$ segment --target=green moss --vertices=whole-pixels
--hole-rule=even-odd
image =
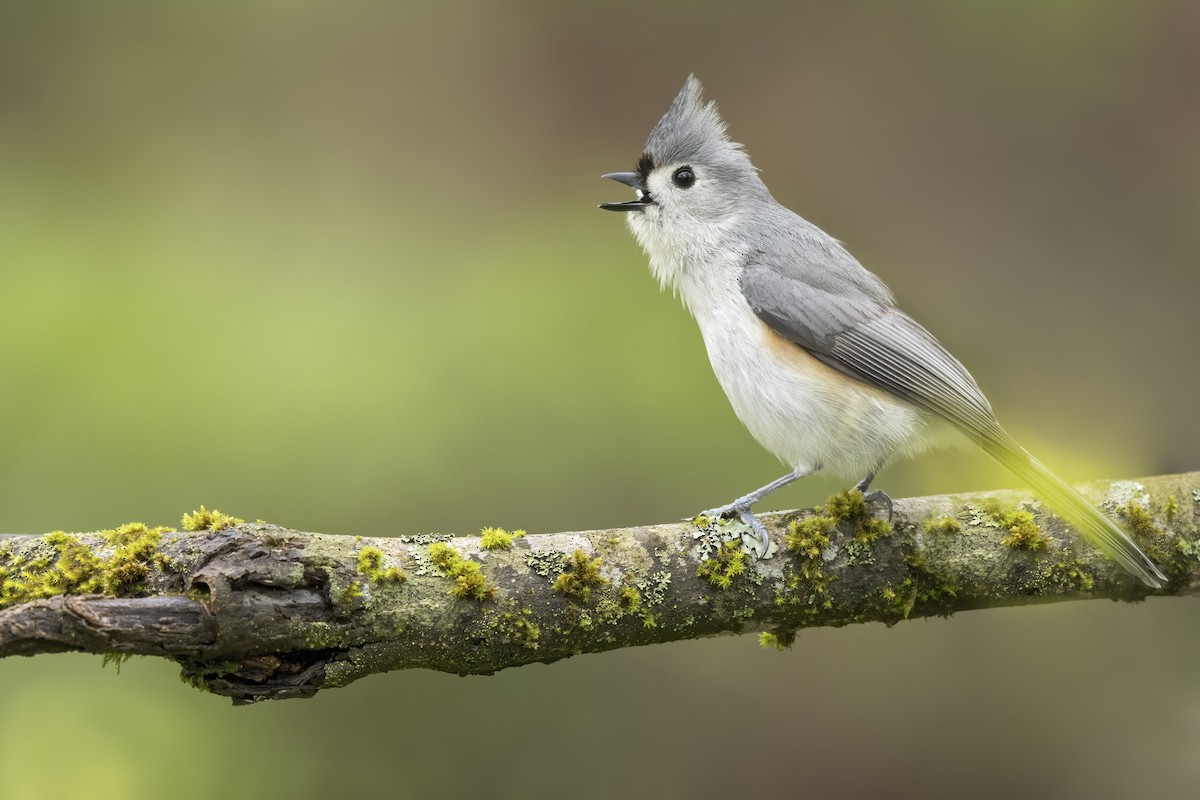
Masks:
[[[592,587],[606,584],[607,580],[599,574],[602,557],[590,557],[581,549],[576,549],[571,556],[564,556],[564,570],[553,583],[553,589],[565,595],[579,600],[585,603],[589,600]]]
[[[956,577],[952,575],[943,575],[933,568],[925,557],[919,550],[914,549],[904,555],[904,561],[910,570],[910,577],[905,578],[897,588],[887,587],[883,592],[883,599],[895,608],[903,611],[902,618],[907,618],[915,607],[920,606],[924,609],[936,610],[940,615],[949,616],[952,611],[952,603],[961,587]]]
[[[165,559],[157,551],[162,535],[168,529],[159,527],[149,528],[142,523],[129,523],[111,531],[99,532],[115,548],[104,564],[102,583],[104,592],[117,596],[127,596],[137,593],[150,571],[150,565],[156,563],[160,568],[165,566]]]
[[[1052,539],[1043,532],[1037,524],[1032,513],[1022,510],[1015,510],[1006,514],[1001,521],[1001,525],[1010,532],[1001,540],[1002,544],[1013,549],[1033,551],[1046,551]]]
[[[462,556],[453,548],[442,542],[435,542],[428,547],[428,555],[431,562],[444,571],[450,572],[453,567],[462,560]]]
[[[823,591],[825,584],[822,553],[831,544],[830,533],[837,521],[832,517],[816,515],[799,520],[794,520],[789,524],[788,531],[784,538],[786,549],[797,557],[799,574],[819,587]]]
[[[1164,508],[1164,516],[1169,521],[1174,521],[1178,514],[1178,505],[1176,499],[1173,495],[1169,495]]]
[[[875,563],[874,551],[870,545],[880,537],[892,533],[893,527],[889,522],[873,517],[861,492],[856,489],[840,491],[827,499],[824,508],[818,506],[811,516],[791,522],[784,537],[784,547],[797,558],[797,571],[786,576],[778,601],[782,604],[797,601],[801,576],[811,584],[812,594],[808,598],[808,606],[819,606],[818,597],[827,590],[823,553],[831,544],[834,527],[842,523],[849,526],[852,539],[845,545],[849,565],[869,565]]]
[[[1131,500],[1119,511],[1133,531],[1146,536],[1156,536],[1161,533],[1154,523],[1154,517],[1150,510],[1134,500]]]
[[[996,520],[998,524],[1013,510],[1011,506],[997,498],[989,497],[983,500],[979,505],[979,509]]]
[[[523,633],[524,645],[526,648],[535,650],[539,648],[540,628],[536,624],[522,616],[517,616],[514,621],[514,625]],[[524,614],[530,614],[527,610]]]
[[[788,533],[784,536],[786,549],[794,554],[808,558],[819,558],[821,553],[830,543],[830,533],[836,522],[832,517],[816,515],[799,520],[794,520],[789,524]]]
[[[672,579],[672,573],[665,571],[658,571],[635,583],[632,589],[632,593],[627,595],[623,592],[623,602],[633,604],[636,599],[637,609],[631,606],[631,610],[637,611],[641,616],[644,628],[653,628],[657,626],[657,620],[651,609],[665,602]]]
[[[797,629],[793,628],[778,628],[769,632],[765,631],[760,633],[758,639],[760,646],[766,649],[774,649],[780,651],[788,650],[793,646],[797,637]]]
[[[730,540],[723,543],[713,556],[700,564],[697,570],[697,576],[708,580],[710,584],[721,590],[728,589],[731,585],[734,577],[743,573],[746,567],[746,554],[742,549],[740,540]]]
[[[523,617],[517,617],[514,624],[522,631],[524,638],[524,645],[526,648],[536,650],[539,646],[538,640],[540,636],[540,628],[531,621]]]
[[[1200,541],[1192,540],[1184,536],[1180,536],[1175,539],[1174,544],[1175,550],[1186,559],[1195,559],[1200,560]]]
[[[892,586],[886,586],[878,591],[878,601],[873,605],[881,611],[880,617],[886,624],[891,625],[908,618],[916,601],[916,593],[913,589],[914,581],[910,578],[906,578],[900,585],[901,592]]]
[[[615,624],[629,616],[638,616],[644,620],[651,614],[645,607],[642,594],[636,586],[631,583],[625,583],[618,589],[601,591],[599,599],[595,603],[595,614],[597,621],[603,624]],[[627,575],[624,580],[629,581],[632,579]]]
[[[132,658],[134,654],[124,653],[107,653],[102,656],[101,667],[105,668],[111,664],[115,667],[115,671],[119,676],[122,666]]]
[[[1154,511],[1136,500],[1131,500],[1118,510],[1131,532],[1137,536],[1139,545],[1152,562],[1157,563],[1173,584],[1191,580],[1192,569],[1189,562],[1190,551],[1195,547],[1187,538],[1183,530],[1177,531],[1176,535],[1168,536],[1155,522]],[[1178,503],[1174,512],[1178,516]],[[1166,517],[1167,508],[1163,508]]]
[[[358,551],[356,562],[356,571],[366,577],[371,583],[400,582],[406,581],[408,577],[403,570],[395,566],[384,567],[385,555],[380,548],[372,546],[365,546]]]
[[[540,628],[530,619],[532,612],[528,609],[520,609],[514,601],[505,601],[506,606],[511,609],[495,615],[489,624],[511,642],[519,642],[526,648],[532,650],[539,650]]]
[[[925,532],[933,534],[951,534],[961,532],[961,526],[958,521],[950,517],[941,517],[939,518],[932,518],[927,521],[924,526]]]
[[[1053,566],[1049,577],[1056,583],[1073,592],[1090,592],[1094,587],[1094,579],[1085,569],[1085,565],[1080,562],[1061,561]]]
[[[642,603],[642,599],[641,594],[637,588],[629,585],[626,585],[621,588],[620,595],[620,601],[621,607],[631,612],[636,612],[641,609]]]
[[[356,599],[362,597],[362,591],[361,586],[358,581],[353,581],[342,589],[337,598],[339,605],[346,605],[350,604]]]
[[[62,590],[53,594],[82,593],[93,593],[103,591],[103,560],[95,554],[91,548],[76,537],[61,531],[57,531],[46,535],[43,540],[55,549],[58,555],[52,569],[44,574],[48,586],[58,585]]]
[[[56,531],[46,535],[26,556],[18,557],[8,548],[0,562],[0,608],[64,594],[88,594],[101,593],[113,596],[137,596],[145,590],[144,581],[154,567],[166,567],[165,559],[156,551],[165,528],[150,528],[141,523],[129,523],[118,528],[99,531],[92,535],[102,537],[103,545],[99,552],[77,535]],[[106,556],[99,555],[105,550],[109,550]]]
[[[826,501],[825,508],[828,514],[838,521],[851,521],[868,515],[865,499],[862,493],[856,489],[843,490],[828,497]]]
[[[488,582],[482,572],[479,564],[463,557],[453,548],[443,542],[435,542],[428,547],[429,558],[437,567],[454,579],[454,584],[448,593],[459,598],[470,598],[481,602],[494,599],[499,588]]]
[[[597,620],[603,624],[615,624],[624,618],[636,612],[641,606],[640,595],[632,585],[624,585],[618,589],[610,591],[601,591],[594,607]],[[631,600],[629,592],[637,596]]]
[[[224,514],[218,510],[208,510],[202,504],[200,509],[190,514],[184,514],[182,520],[182,530],[187,531],[218,531],[244,523],[244,520]]]
[[[872,516],[862,493],[858,489],[842,490],[826,499],[825,512],[837,522],[845,522],[851,524],[855,538],[865,542],[870,542],[891,532],[893,528],[890,522]]]
[[[498,590],[496,586],[487,582],[476,562],[464,561],[465,571],[455,575],[455,584],[448,593],[459,598],[471,598],[477,601],[482,602],[494,599]]]
[[[481,548],[488,550],[498,550],[496,549],[508,550],[513,546],[514,536],[503,529],[489,527],[483,529],[481,533]]]

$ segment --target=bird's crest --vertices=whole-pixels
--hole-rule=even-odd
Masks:
[[[716,163],[727,159],[732,152],[744,157],[739,145],[730,142],[727,136],[725,123],[720,116],[714,102],[703,102],[703,86],[694,75],[690,75],[668,110],[651,132],[646,142],[642,159],[639,163],[639,173],[659,165],[697,161]]]

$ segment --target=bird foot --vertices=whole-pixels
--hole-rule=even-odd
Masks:
[[[702,512],[701,516],[705,516],[715,519],[729,519],[738,518],[749,530],[749,535],[743,535],[743,543],[752,549],[757,558],[761,560],[769,557],[771,550],[771,543],[769,534],[766,528],[750,511],[749,506],[741,505],[736,502]]]
[[[892,499],[883,491],[877,489],[863,494],[864,500],[869,504],[878,504],[886,508],[888,521],[892,522],[894,511]]]

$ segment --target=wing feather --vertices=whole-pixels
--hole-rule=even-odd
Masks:
[[[766,265],[752,264],[745,268],[740,279],[741,290],[753,310],[768,326],[833,368],[948,419],[970,436],[981,441],[996,435],[999,428],[988,401],[966,369],[924,328],[893,305],[862,293],[849,293],[818,287]]]
[[[987,400],[965,368],[926,330],[883,297],[873,296],[849,284],[838,284],[827,274],[821,287],[803,279],[795,264],[784,270],[768,265],[750,264],[740,276],[741,290],[753,310],[768,326],[831,367],[944,417],[981,445],[983,449],[1027,482],[1090,540],[1150,587],[1163,586],[1168,579],[1119,526],[1014,442],[999,425]]]

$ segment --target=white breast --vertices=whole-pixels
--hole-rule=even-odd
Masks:
[[[681,273],[678,285],[682,297],[698,323],[716,376],[738,416],[758,442],[792,468],[808,470],[820,469],[843,478],[858,479],[898,456],[909,456],[957,438],[949,425],[882,390],[848,377],[814,358],[805,350],[775,333],[753,313],[736,283],[736,265],[728,264],[721,268]]]

